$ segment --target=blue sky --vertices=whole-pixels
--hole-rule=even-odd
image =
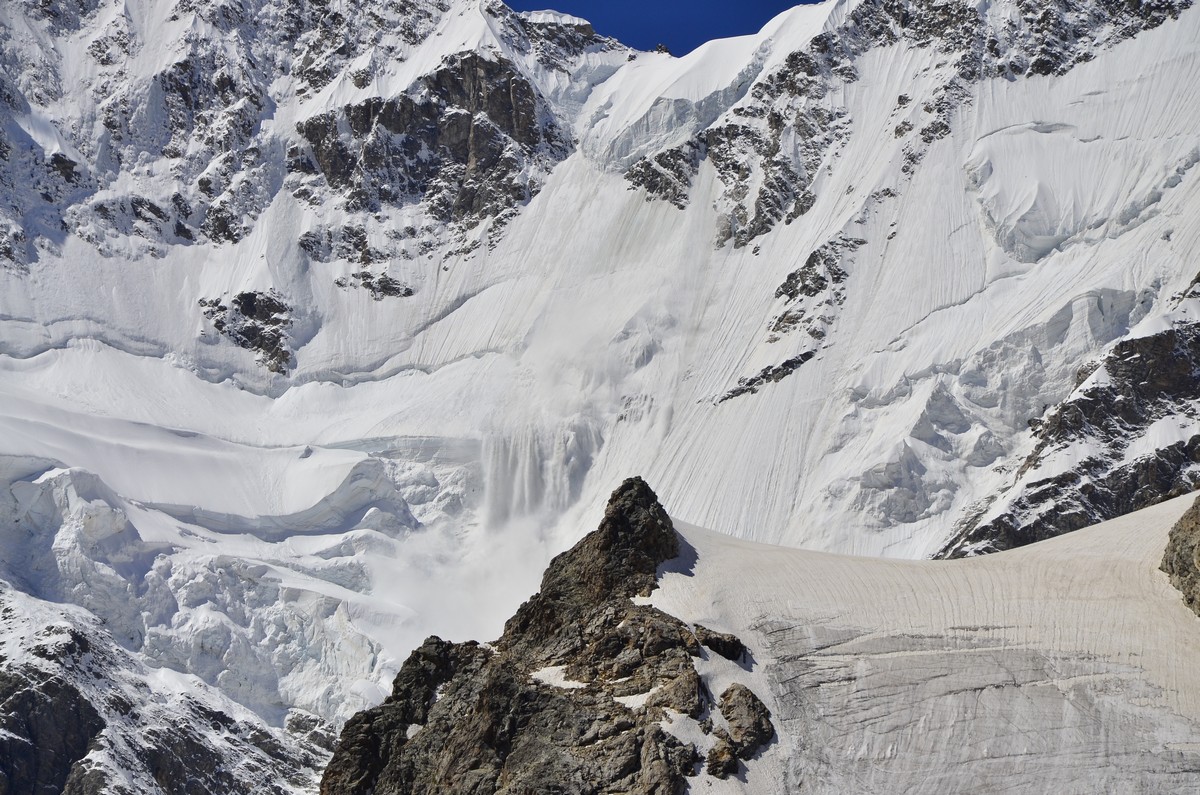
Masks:
[[[675,55],[685,54],[707,40],[757,32],[767,21],[780,12],[800,3],[800,0],[738,0],[734,2],[715,0],[533,0],[505,0],[515,10],[542,10],[547,8],[589,19],[598,33],[616,38],[628,45],[645,50],[653,49],[657,43],[665,43]]]

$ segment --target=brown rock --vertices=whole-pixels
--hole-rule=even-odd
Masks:
[[[737,772],[739,761],[736,750],[722,730],[718,732],[719,738],[717,744],[710,749],[706,761],[706,771],[711,775],[719,779],[724,779]]]
[[[746,648],[740,639],[731,634],[717,632],[697,624],[694,630],[695,636],[700,643],[723,657],[735,662],[741,662],[746,652]]]
[[[743,759],[750,759],[774,736],[774,728],[770,719],[770,712],[760,699],[748,688],[741,684],[732,684],[720,697],[720,710],[729,727],[728,735],[739,757]]]
[[[1184,601],[1190,609],[1200,614],[1200,559],[1196,556],[1200,546],[1200,498],[1184,513],[1172,528],[1160,568],[1170,577],[1171,584],[1182,593]]]

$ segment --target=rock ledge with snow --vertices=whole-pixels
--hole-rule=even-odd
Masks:
[[[432,636],[408,658],[395,681],[392,696],[380,707],[362,712],[348,722],[322,782],[322,794],[402,793],[438,790],[471,793],[540,791],[682,793],[688,777],[698,774],[700,755],[695,745],[675,736],[660,724],[687,717],[729,749],[728,758],[709,768],[722,778],[738,769],[739,759],[750,760],[775,733],[766,706],[743,685],[728,689],[718,703],[706,689],[692,659],[705,655],[694,631],[678,619],[632,599],[654,591],[659,566],[680,556],[681,546],[670,519],[649,487],[641,478],[629,478],[613,493],[599,528],[549,564],[540,591],[519,609],[493,647],[473,642],[454,644]],[[713,728],[712,712],[719,708],[729,728]],[[729,646],[737,639],[702,631]]]

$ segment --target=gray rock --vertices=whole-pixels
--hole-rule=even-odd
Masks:
[[[1184,601],[1190,609],[1200,615],[1200,559],[1197,555],[1200,544],[1200,498],[1180,518],[1171,530],[1160,568],[1169,576],[1172,585],[1182,593]]]

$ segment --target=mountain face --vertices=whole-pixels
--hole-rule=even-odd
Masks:
[[[738,638],[684,623],[650,606],[629,603],[654,591],[659,565],[679,559],[683,550],[670,519],[646,483],[637,477],[624,482],[611,496],[599,528],[550,563],[539,590],[506,624],[502,637],[493,645],[453,644],[432,636],[408,658],[395,681],[392,695],[380,706],[350,719],[321,782],[322,794],[401,793],[441,790],[466,793],[557,791],[586,793],[623,792],[669,795],[683,790],[701,760],[696,745],[679,739],[681,725],[710,740],[707,773],[721,780],[739,771],[739,758],[751,761],[775,734],[768,708],[744,683],[730,684],[718,701],[707,689],[697,670],[708,657],[701,644],[733,663],[744,664],[748,653]]]
[[[1016,472],[1015,480],[983,517],[973,517],[944,550],[951,556],[1011,548],[1073,530],[1192,491],[1200,482],[1200,439],[1194,432],[1196,379],[1200,338],[1200,329],[1185,313],[1162,323],[1166,327],[1142,336],[1133,333],[1117,341],[1101,358],[1080,369],[1076,391],[1030,428],[1037,445]]]
[[[4,773],[0,790],[9,793],[48,793],[133,795],[145,792],[209,793],[254,791],[278,795],[309,789],[333,746],[333,737],[316,729],[320,719],[297,714],[289,717],[286,728],[267,728],[257,715],[216,692],[202,689],[169,670],[153,670],[129,653],[93,615],[72,606],[51,604],[5,588],[0,595],[0,623],[4,629],[3,669],[0,673],[0,728],[0,769]]]
[[[754,36],[711,42],[683,58],[629,50],[573,16],[515,12],[492,0],[181,0],[171,3],[51,0],[0,6],[0,513],[2,598],[105,651],[104,682],[151,682],[125,699],[170,713],[182,687],[237,728],[203,734],[204,759],[254,758],[237,782],[275,771],[281,788],[305,789],[340,724],[385,699],[404,658],[431,633],[491,638],[531,591],[549,558],[597,523],[605,494],[629,472],[644,472],[674,516],[746,539],[838,552],[894,557],[967,556],[1046,538],[1162,501],[1197,486],[1196,380],[1200,110],[1188,91],[1200,76],[1200,14],[1188,2],[841,0],[786,11]],[[46,645],[31,637],[2,663],[5,682],[80,719],[56,764],[19,780],[53,788],[93,770],[136,770],[134,792],[184,791],[90,682],[69,641]],[[489,656],[457,647],[431,658],[487,668]]]

